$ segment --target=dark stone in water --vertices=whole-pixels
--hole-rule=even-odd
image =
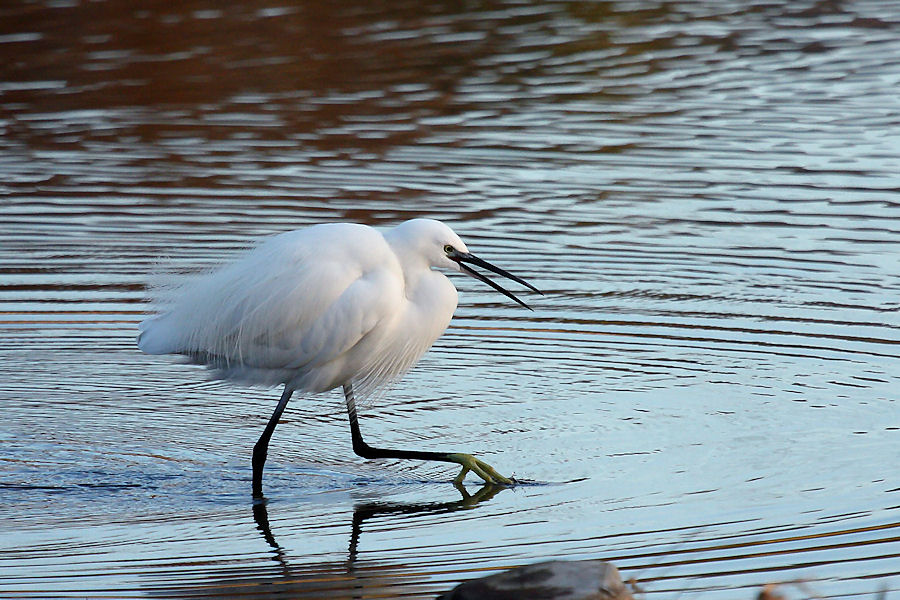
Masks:
[[[582,561],[549,561],[516,568],[460,584],[452,590],[440,596],[438,600],[632,600],[632,596],[622,580],[616,566],[601,560],[586,560]]]

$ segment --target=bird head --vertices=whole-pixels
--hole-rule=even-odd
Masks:
[[[413,219],[398,226],[395,230],[400,230],[407,241],[414,241],[415,246],[431,267],[449,269],[462,272],[488,285],[529,310],[531,308],[512,293],[470,266],[477,266],[512,280],[538,293],[542,293],[537,288],[518,277],[470,253],[465,244],[451,228],[440,221],[429,219]]]

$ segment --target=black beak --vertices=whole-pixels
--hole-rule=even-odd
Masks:
[[[537,288],[511,273],[469,253],[457,252],[448,255],[450,259],[459,263],[461,270],[467,274],[485,283],[527,309],[532,310],[530,307],[510,292],[495,282],[470,267],[466,263],[470,263],[481,267],[512,280],[538,293],[543,294]]]

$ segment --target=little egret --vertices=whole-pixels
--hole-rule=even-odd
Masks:
[[[533,285],[473,255],[451,228],[439,221],[419,218],[404,222],[383,234],[368,226],[348,223],[322,224],[273,236],[232,263],[174,289],[165,299],[159,313],[141,322],[137,346],[147,354],[181,354],[212,369],[215,377],[251,384],[285,385],[279,402],[252,452],[252,489],[254,497],[262,497],[262,476],[269,440],[294,391],[315,394],[342,386],[349,417],[353,450],[364,458],[394,458],[452,462],[463,467],[454,481],[460,483],[470,470],[489,483],[512,484],[488,464],[468,454],[372,448],[362,440],[357,418],[355,392],[367,396],[406,373],[446,329],[457,306],[457,290],[437,268],[461,271],[485,283],[526,308],[530,308],[516,296],[468,265],[479,266],[539,292]]]

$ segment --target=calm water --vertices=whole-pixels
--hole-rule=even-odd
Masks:
[[[51,1],[9,3],[0,9],[0,483],[0,597],[272,596],[428,598],[464,579],[547,558],[611,559],[652,598],[752,598],[762,584],[784,582],[787,597],[894,597],[900,586],[900,5],[887,2],[363,2],[245,3],[224,9],[213,3]],[[340,393],[293,401],[273,440],[267,473],[268,506],[254,511],[250,499],[250,450],[277,401],[278,390],[242,389],[208,381],[202,369],[140,354],[133,343],[151,281],[161,267],[188,272],[231,255],[261,236],[320,222],[351,220],[385,227],[421,214],[448,221],[476,252],[545,289],[528,313],[475,281],[457,278],[462,303],[448,333],[386,399],[362,412],[367,440],[389,447],[473,451],[503,472],[545,483],[504,490],[454,489],[447,465],[363,460],[353,455]]]

